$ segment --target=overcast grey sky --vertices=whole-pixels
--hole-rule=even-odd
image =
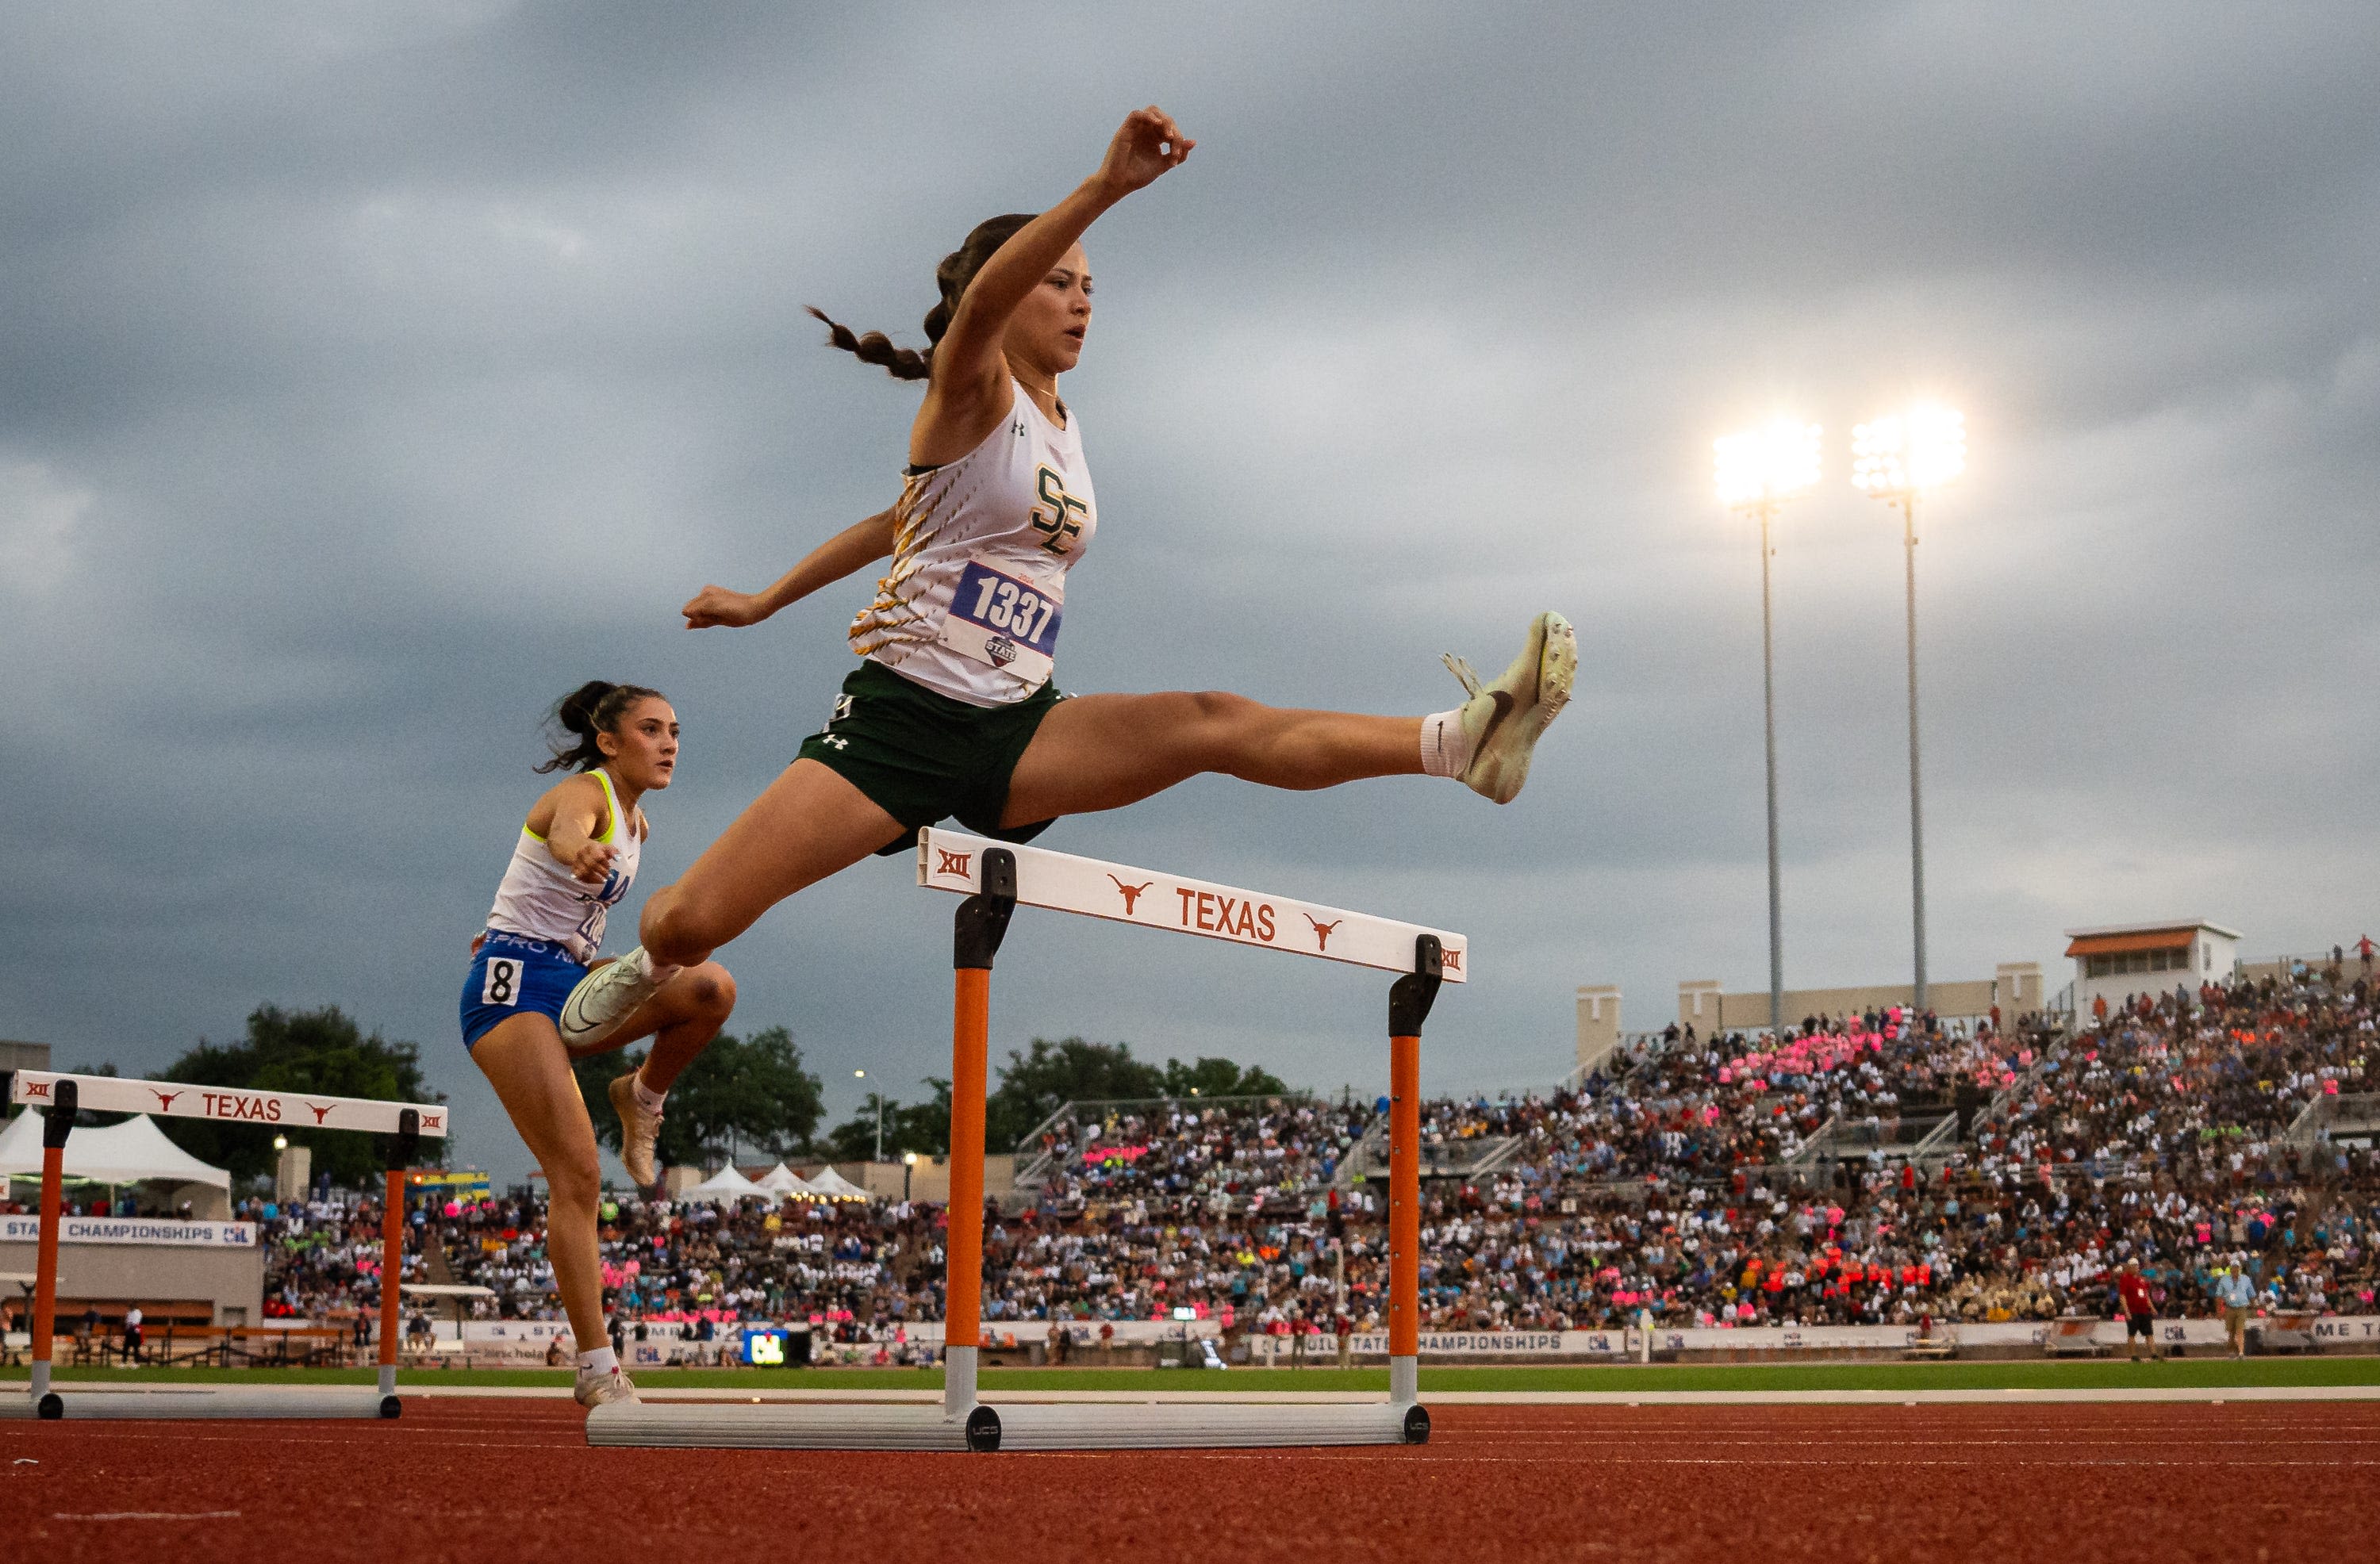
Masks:
[[[1099,315],[1066,395],[1083,418],[1103,527],[1072,588],[1060,681],[1073,690],[1224,687],[1278,702],[1415,713],[1452,704],[1441,649],[1500,668],[1530,612],[1558,606],[1581,626],[1581,688],[1513,806],[1405,779],[1298,796],[1205,779],[1124,814],[1067,822],[1045,844],[1458,927],[1473,936],[1477,981],[1441,1001],[1424,1052],[1434,1088],[1542,1085],[1569,1065],[1575,985],[1621,982],[1631,1026],[1659,1024],[1682,976],[1765,983],[1757,551],[1709,496],[1710,439],[1781,409],[1827,426],[1828,480],[1781,523],[1776,587],[1788,983],[1893,981],[1909,966],[1901,559],[1892,515],[1847,486],[1849,426],[1919,394],[1968,411],[1972,469],[1930,512],[1919,561],[1934,975],[2058,957],[2062,926],[2187,913],[2234,923],[2258,953],[2352,939],[2374,918],[2374,491],[2380,491],[2380,157],[2369,105],[2380,18],[2369,6],[1216,6],[310,4],[0,7],[0,1033],[148,1072],[262,1003],[334,1003],[422,1051],[456,1105],[463,1158],[516,1176],[527,1163],[456,1037],[464,955],[530,799],[542,709],[590,675],[660,685],[686,721],[685,758],[614,938],[814,729],[849,661],[839,631],[868,587],[856,578],[754,630],[686,633],[673,611],[706,579],[753,588],[893,491],[916,393],[822,347],[804,304],[917,339],[936,260],[984,215],[1047,205],[1089,171],[1123,112],[1156,101],[1200,140],[1193,160],[1091,232]],[[1127,1040],[1147,1056],[1220,1051],[1324,1088],[1384,1079],[1383,983],[1365,974],[1024,914],[996,979],[994,1057],[1037,1034]],[[845,1114],[861,1066],[898,1087],[947,1067],[949,902],[880,861],[798,897],[723,953],[743,986],[737,1028],[790,1024]]]

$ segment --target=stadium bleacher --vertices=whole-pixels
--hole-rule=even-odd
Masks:
[[[1823,1021],[1782,1040],[1668,1034],[1552,1092],[1425,1105],[1424,1304],[1433,1328],[1597,1328],[1648,1314],[1672,1325],[2036,1319],[2104,1311],[2111,1269],[2140,1258],[2171,1315],[2206,1315],[2215,1267],[2244,1266],[2272,1309],[2371,1313],[2380,1180],[2366,1120],[2380,1121],[2373,994],[2311,971],[2257,984],[2144,997],[2077,1027],[2034,1016],[1997,1037],[1890,1013]],[[1376,1319],[1385,1283],[1378,1103],[1287,1097],[1067,1104],[1020,1147],[1020,1187],[987,1231],[987,1319],[1144,1319],[1186,1309],[1241,1329],[1323,1329],[1342,1303],[1360,1329]],[[943,1211],[927,1204],[745,1203],[736,1210],[623,1200],[608,1207],[602,1236],[607,1287],[628,1316],[809,1318],[851,1340],[940,1317]],[[416,1235],[438,1244],[445,1275],[494,1290],[475,1312],[504,1318],[553,1314],[534,1202],[514,1199],[423,1216]],[[283,1213],[272,1230],[274,1312],[325,1316],[372,1292],[369,1211],[330,1205]]]

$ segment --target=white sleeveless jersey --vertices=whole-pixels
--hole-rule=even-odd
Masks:
[[[1087,549],[1096,529],[1096,510],[1076,417],[1056,426],[1013,381],[1014,402],[1008,416],[978,447],[951,464],[907,475],[898,506],[892,563],[870,605],[855,618],[849,633],[852,649],[929,689],[971,706],[994,707],[1022,701],[1051,679],[1067,572]]]
[[[608,912],[625,897],[637,874],[641,844],[632,820],[625,817],[610,777],[600,767],[591,773],[603,789],[608,819],[604,830],[592,840],[619,848],[603,883],[599,888],[577,880],[549,851],[546,841],[524,825],[487,920],[487,927],[558,944],[582,964],[591,963],[601,948]]]

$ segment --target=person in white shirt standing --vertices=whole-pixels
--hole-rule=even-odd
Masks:
[[[1512,665],[1490,685],[1450,656],[1468,697],[1461,707],[1418,719],[1280,709],[1221,692],[1062,697],[1052,677],[1069,574],[1100,525],[1076,415],[1057,388],[1085,350],[1093,283],[1080,237],[1108,208],[1181,164],[1196,144],[1155,106],[1128,115],[1093,176],[1048,212],[991,219],[941,262],[922,354],[828,321],[832,344],[928,388],[913,425],[901,501],[823,544],[762,594],[708,587],[683,609],[688,627],[749,624],[890,553],[893,562],[849,636],[864,665],[847,680],[826,727],[679,880],[650,897],[641,915],[642,947],[580,983],[558,1020],[573,1047],[601,1039],[682,967],[703,961],[782,900],[872,854],[901,851],[921,828],[951,816],[974,831],[1021,843],[1064,815],[1121,807],[1208,771],[1295,791],[1400,773],[1454,777],[1500,805],[1518,795],[1537,738],[1571,697],[1577,637],[1560,613],[1537,614]]]
[[[2227,1335],[2234,1358],[2244,1358],[2245,1331],[2256,1294],[2254,1286],[2244,1274],[2244,1267],[2235,1263],[2218,1272],[2213,1290],[2216,1299],[2224,1306]]]

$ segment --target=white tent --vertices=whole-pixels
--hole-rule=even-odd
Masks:
[[[810,1181],[808,1187],[820,1198],[838,1200],[867,1200],[870,1197],[866,1191],[849,1182],[832,1166],[827,1166]]]
[[[120,1186],[151,1180],[205,1184],[228,1191],[229,1171],[205,1163],[168,1141],[151,1117],[137,1116],[118,1124],[97,1128],[79,1127],[69,1135],[65,1150],[65,1177]],[[0,1176],[40,1177],[42,1170],[42,1114],[29,1109],[0,1129]]]
[[[726,1203],[744,1196],[765,1197],[766,1192],[730,1164],[710,1178],[685,1192],[678,1199],[689,1202]]]
[[[756,1182],[757,1190],[779,1196],[808,1197],[815,1193],[812,1185],[803,1180],[781,1161]]]

